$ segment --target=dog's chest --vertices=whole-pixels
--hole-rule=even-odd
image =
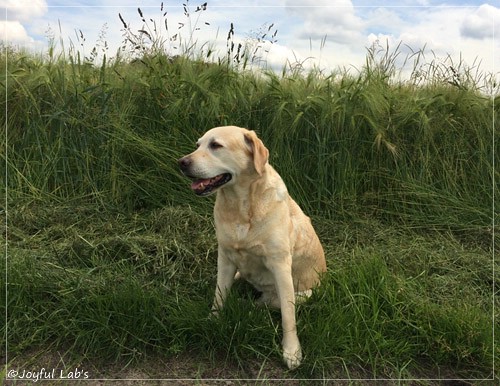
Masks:
[[[256,242],[255,233],[251,223],[246,223],[235,222],[231,223],[217,224],[217,237],[219,245],[238,253],[248,253],[253,254],[261,252],[262,246],[261,244]]]
[[[250,224],[243,224],[237,223],[235,226],[235,240],[237,243],[247,238],[250,227]]]
[[[274,288],[274,280],[272,274],[266,267],[264,263],[266,252],[265,244],[261,243],[258,238],[253,237],[254,233],[250,224],[233,224],[232,232],[225,231],[218,237],[219,247],[223,249],[224,253],[227,257],[237,268],[242,278],[254,285],[259,291],[268,291],[268,288]]]

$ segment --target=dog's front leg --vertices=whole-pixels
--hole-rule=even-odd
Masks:
[[[300,365],[302,358],[302,353],[300,343],[297,334],[295,314],[295,296],[291,268],[288,264],[279,264],[281,265],[271,267],[276,282],[276,286],[279,298],[282,318],[283,338],[282,342],[283,350],[283,358],[289,369],[294,369]]]
[[[234,279],[237,268],[226,256],[223,251],[219,247],[217,267],[217,283],[215,291],[215,295],[212,310],[215,314],[222,308],[229,291],[234,281]]]

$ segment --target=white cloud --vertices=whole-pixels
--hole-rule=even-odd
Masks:
[[[495,73],[495,63],[498,63],[500,50],[492,34],[487,34],[492,31],[493,25],[489,26],[490,30],[486,31],[483,24],[479,27],[480,23],[475,24],[470,21],[485,20],[493,21],[494,15],[499,10],[489,6],[482,6],[477,8],[463,7],[429,7],[416,10],[398,30],[393,30],[389,33],[372,33],[368,38],[369,42],[379,41],[383,46],[387,40],[391,49],[401,42],[400,50],[401,54],[397,61],[401,62],[412,53],[424,48],[425,60],[429,62],[435,60],[439,63],[445,63],[473,68],[480,64],[478,69],[480,73]],[[475,30],[470,30],[464,35],[463,24],[478,26]],[[415,57],[410,59],[407,65],[411,67]],[[500,27],[495,27],[499,31]]]
[[[467,57],[482,55],[487,56],[491,53],[491,45],[493,41],[493,35],[484,40],[485,46],[480,42],[470,45],[464,37],[462,30],[463,22],[479,12],[480,7],[475,10],[470,8],[456,7],[431,7],[423,10],[415,22],[409,23],[401,30],[400,39],[414,48],[421,48],[425,45],[429,49],[442,56],[449,54],[454,55],[462,54]]]
[[[23,22],[29,21],[35,18],[43,16],[47,11],[47,0],[4,0],[7,13],[7,20],[15,20]]]
[[[273,68],[277,70],[281,70],[287,63],[287,61],[292,61],[292,58],[296,57],[298,61],[303,59],[293,52],[293,50],[286,46],[276,43],[272,44],[267,42],[261,46],[261,50],[262,58],[265,62],[268,67]]]
[[[398,10],[394,8],[388,8],[378,7],[373,9],[368,9],[366,17],[366,25],[367,29],[376,33],[383,33],[396,32],[402,28],[403,28],[406,23],[402,16]]]
[[[12,44],[19,44],[23,45],[32,43],[33,39],[29,36],[26,30],[22,24],[18,21],[0,21],[0,40],[8,42]]]
[[[39,46],[33,37],[31,37],[24,25],[44,15],[48,9],[46,0],[4,0],[5,14],[5,19],[0,22],[0,40],[8,43],[8,44],[34,48]]]
[[[463,8],[452,8],[426,7],[424,8],[411,8],[403,13],[399,10],[399,18],[393,19],[390,10],[386,12],[386,17],[377,21],[377,26],[373,29],[381,32],[372,32],[373,35],[390,36],[397,42],[401,41],[415,50],[425,47],[438,51],[445,50],[453,47],[457,37],[457,26],[467,10]]]
[[[473,13],[466,16],[463,21],[460,27],[461,36],[476,39],[494,38],[494,33],[495,29],[500,34],[500,9],[487,4],[483,4]]]
[[[289,33],[296,36],[296,41],[288,40],[287,44],[297,53],[317,59],[321,58],[321,67],[334,69],[340,66],[360,68],[364,64],[367,48],[376,42],[381,50],[387,47],[392,54],[399,45],[396,65],[399,69],[404,63],[411,68],[413,61],[416,57],[409,57],[414,53],[425,48],[425,60],[451,61],[456,64],[474,66],[481,62],[480,71],[493,72],[499,59],[500,46],[495,42],[492,32],[494,28],[500,32],[498,9],[487,4],[475,7],[447,6],[410,6],[406,7],[375,6],[371,7],[368,1],[364,7],[353,6],[351,1],[341,1],[329,2],[327,7],[314,7],[314,5],[327,4],[327,1],[318,2],[298,0],[287,0],[286,4],[290,6],[302,4],[308,7],[289,7],[289,12],[298,22],[299,27]],[[319,47],[319,41],[327,34],[327,40],[323,49],[309,50],[309,36],[314,47]],[[407,74],[407,70],[403,70],[403,74]]]
[[[340,43],[347,43],[359,40],[362,36],[362,32],[365,27],[364,21],[356,15],[355,8],[350,0],[288,0],[284,2],[287,10],[303,21],[302,27],[298,29],[297,35],[300,39],[319,38],[323,38],[326,34],[329,40]]]
[[[327,70],[334,70],[340,66],[361,68],[365,61],[366,49],[377,39],[383,47],[388,40],[390,49],[394,49],[402,40],[401,57],[424,47],[434,55],[444,57],[449,54],[460,57],[472,63],[477,56],[488,71],[493,71],[500,58],[498,46],[492,35],[494,27],[498,36],[500,29],[500,8],[485,4],[475,7],[458,5],[459,0],[447,0],[447,4],[454,3],[458,6],[423,6],[428,1],[403,0],[399,2],[379,1],[375,3],[368,0],[282,0],[271,2],[267,0],[256,0],[230,5],[225,1],[213,0],[208,5],[207,12],[191,13],[192,28],[199,15],[198,26],[202,28],[191,36],[186,18],[183,14],[182,1],[164,2],[165,10],[160,12],[160,1],[144,0],[140,5],[148,22],[150,17],[158,21],[167,9],[170,35],[180,32],[185,43],[191,38],[200,46],[209,41],[223,56],[226,49],[226,40],[230,24],[234,23],[235,30],[234,43],[244,43],[256,35],[252,32],[272,23],[278,30],[277,43],[269,46],[269,54],[264,51],[263,58],[271,68],[279,69],[289,63],[305,61],[306,67],[315,65]],[[41,44],[48,25],[55,32],[57,43],[60,31],[66,45],[69,38],[79,50],[80,43],[75,36],[81,29],[86,39],[84,46],[87,55],[96,44],[103,26],[107,23],[106,40],[109,44],[109,55],[113,55],[123,39],[118,13],[131,25],[133,32],[142,29],[142,23],[137,12],[136,2],[129,0],[92,1],[97,6],[67,7],[47,7],[47,0],[0,0],[7,4],[9,26],[3,25],[0,31],[0,39],[7,37],[31,45],[31,37]],[[190,3],[192,11],[203,1]],[[181,22],[187,24],[181,31],[177,28]],[[159,28],[166,34],[162,22],[158,22]]]

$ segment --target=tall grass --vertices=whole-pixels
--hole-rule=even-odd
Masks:
[[[7,130],[7,174],[10,196],[50,194],[57,197],[90,196],[119,203],[130,208],[150,207],[185,203],[185,182],[178,173],[175,159],[192,150],[194,141],[206,130],[217,125],[235,124],[257,130],[270,150],[272,162],[282,174],[295,198],[310,212],[331,216],[353,211],[363,211],[425,227],[484,230],[491,225],[491,208],[493,185],[493,154],[498,154],[498,141],[493,142],[494,118],[493,100],[475,91],[449,84],[446,80],[418,86],[410,83],[395,83],[374,58],[368,54],[366,66],[356,75],[337,73],[327,76],[314,71],[307,73],[285,71],[280,75],[270,71],[259,74],[235,70],[226,65],[168,56],[157,51],[131,62],[116,60],[97,67],[62,58],[53,60],[8,50],[3,52],[2,71],[7,74],[3,103],[8,103]]]

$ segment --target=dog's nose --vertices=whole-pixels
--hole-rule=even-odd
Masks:
[[[190,159],[188,157],[184,157],[180,159],[179,158],[178,162],[180,169],[184,172],[188,169],[191,163]]]

